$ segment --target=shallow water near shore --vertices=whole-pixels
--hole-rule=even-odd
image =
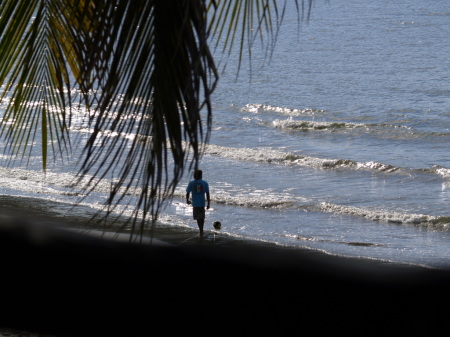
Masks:
[[[298,26],[295,10],[288,10],[269,64],[263,51],[254,50],[251,70],[245,59],[237,78],[236,54],[232,54],[213,98],[214,111],[212,136],[201,163],[205,178],[210,184],[213,209],[207,212],[207,230],[211,238],[223,236],[256,240],[291,247],[302,247],[331,254],[450,269],[450,111],[448,21],[450,14],[447,2],[421,0],[373,3],[366,0],[351,0],[344,3],[315,1],[310,20]],[[32,157],[29,166],[0,167],[0,194],[23,204],[23,208],[40,207],[53,210],[56,219],[75,217],[88,219],[100,209],[107,196],[112,178],[99,185],[94,193],[83,200],[78,208],[80,193],[73,184],[76,171],[76,159],[50,168],[46,175],[42,174],[40,158]],[[192,176],[188,172],[161,214],[159,226],[196,231],[191,211],[184,203],[185,188]],[[211,224],[217,220],[222,222],[222,229],[216,235]],[[78,136],[87,130],[73,127],[73,133]]]

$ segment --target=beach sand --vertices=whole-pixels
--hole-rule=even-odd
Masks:
[[[0,247],[2,263],[0,328],[31,332],[45,336],[145,336],[166,334],[213,335],[217,334],[250,335],[270,334],[283,335],[391,335],[400,329],[402,335],[445,331],[449,310],[444,306],[449,299],[450,271],[362,259],[338,257],[311,250],[282,247],[272,244],[233,238],[210,231],[205,239],[200,239],[196,231],[180,228],[155,227],[153,231],[153,243],[140,245],[127,243],[126,237],[101,237],[98,231],[82,233],[54,227],[63,220],[28,214],[28,218],[6,215],[0,218]],[[65,219],[66,227],[70,227],[71,219]]]

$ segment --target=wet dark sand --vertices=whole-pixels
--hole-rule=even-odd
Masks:
[[[153,231],[154,242],[150,245],[134,245],[120,239],[100,238],[95,231],[88,235],[54,228],[55,224],[62,223],[69,227],[73,224],[71,219],[50,218],[27,211],[27,217],[6,215],[0,218],[1,290],[0,327],[58,336],[141,336],[178,334],[211,336],[216,334],[251,335],[271,334],[284,335],[392,335],[399,330],[401,335],[447,331],[450,272],[370,260],[331,256],[314,251],[281,247],[270,244],[231,238],[210,232],[203,240],[192,230],[157,227]]]

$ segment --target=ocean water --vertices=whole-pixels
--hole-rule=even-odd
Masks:
[[[440,268],[450,268],[450,49],[448,38],[450,31],[450,10],[447,2],[418,0],[402,1],[337,0],[321,1],[315,0],[309,20],[299,25],[293,4],[289,3],[274,53],[268,58],[264,48],[254,47],[251,64],[245,58],[238,73],[237,53],[230,54],[213,99],[213,127],[211,139],[201,162],[205,180],[211,185],[212,208],[207,214],[206,228],[209,238],[227,235],[322,251],[330,254],[375,259]],[[46,176],[40,170],[39,156],[32,156],[28,165],[0,166],[0,194],[8,197],[37,199],[51,203],[55,213],[75,212],[87,217],[100,208],[107,195],[110,181],[106,180],[74,210],[79,196],[73,189],[76,159],[72,158],[52,166]],[[196,228],[191,209],[184,204],[185,189],[192,175],[188,172],[160,216],[160,225]],[[222,230],[214,231],[212,222],[222,221]],[[75,134],[87,131],[73,128]]]

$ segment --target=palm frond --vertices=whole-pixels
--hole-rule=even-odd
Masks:
[[[108,204],[120,203],[124,195],[137,188],[139,192],[136,210],[142,210],[145,216],[150,213],[155,218],[161,203],[172,194],[186,167],[196,166],[200,157],[201,145],[208,141],[211,125],[212,111],[210,103],[210,97],[217,80],[215,65],[207,45],[207,32],[204,1],[156,1],[136,0],[134,1],[119,1],[114,4],[105,3],[97,7],[95,15],[103,18],[103,24],[99,26],[84,45],[100,46],[95,49],[86,48],[92,54],[84,56],[83,60],[96,60],[96,62],[84,65],[89,81],[84,80],[96,94],[92,96],[90,105],[96,107],[94,117],[91,122],[93,133],[88,141],[81,173],[92,173],[93,182],[117,171],[120,179],[112,189]],[[115,137],[100,137],[105,131],[119,135]],[[183,144],[189,144],[188,149]]]
[[[77,63],[68,47],[68,36],[67,25],[62,25],[64,13],[60,9],[65,7],[65,1],[2,1],[0,5],[0,84],[6,84],[0,97],[2,101],[9,99],[9,103],[2,120],[3,124],[0,135],[6,139],[14,155],[20,155],[25,156],[31,154],[36,143],[40,143],[44,171],[47,167],[48,147],[55,156],[68,151],[69,147],[68,129],[66,111],[71,109],[70,80],[70,70],[67,65]],[[40,132],[41,136],[39,140],[34,139]]]
[[[137,194],[136,200],[132,201],[135,212],[134,225],[139,211],[155,220],[162,204],[172,195],[185,170],[195,168],[201,159],[202,146],[209,141],[212,119],[211,97],[218,79],[218,71],[209,47],[212,36],[222,44],[225,53],[238,44],[241,61],[245,51],[250,55],[252,46],[257,39],[264,43],[269,35],[269,46],[273,46],[285,6],[280,10],[276,0],[31,0],[27,1],[1,0],[0,5],[0,85],[4,86],[0,99],[9,103],[3,118],[0,136],[6,139],[14,154],[30,154],[35,144],[40,143],[44,170],[47,166],[48,149],[54,156],[70,150],[69,129],[74,101],[79,99],[92,113],[88,122],[93,131],[84,147],[83,157],[80,163],[80,178],[89,174],[92,178],[85,189],[92,189],[102,179],[110,176],[116,178],[106,205],[113,207],[125,202],[127,194]],[[144,221],[138,229],[144,231]]]

